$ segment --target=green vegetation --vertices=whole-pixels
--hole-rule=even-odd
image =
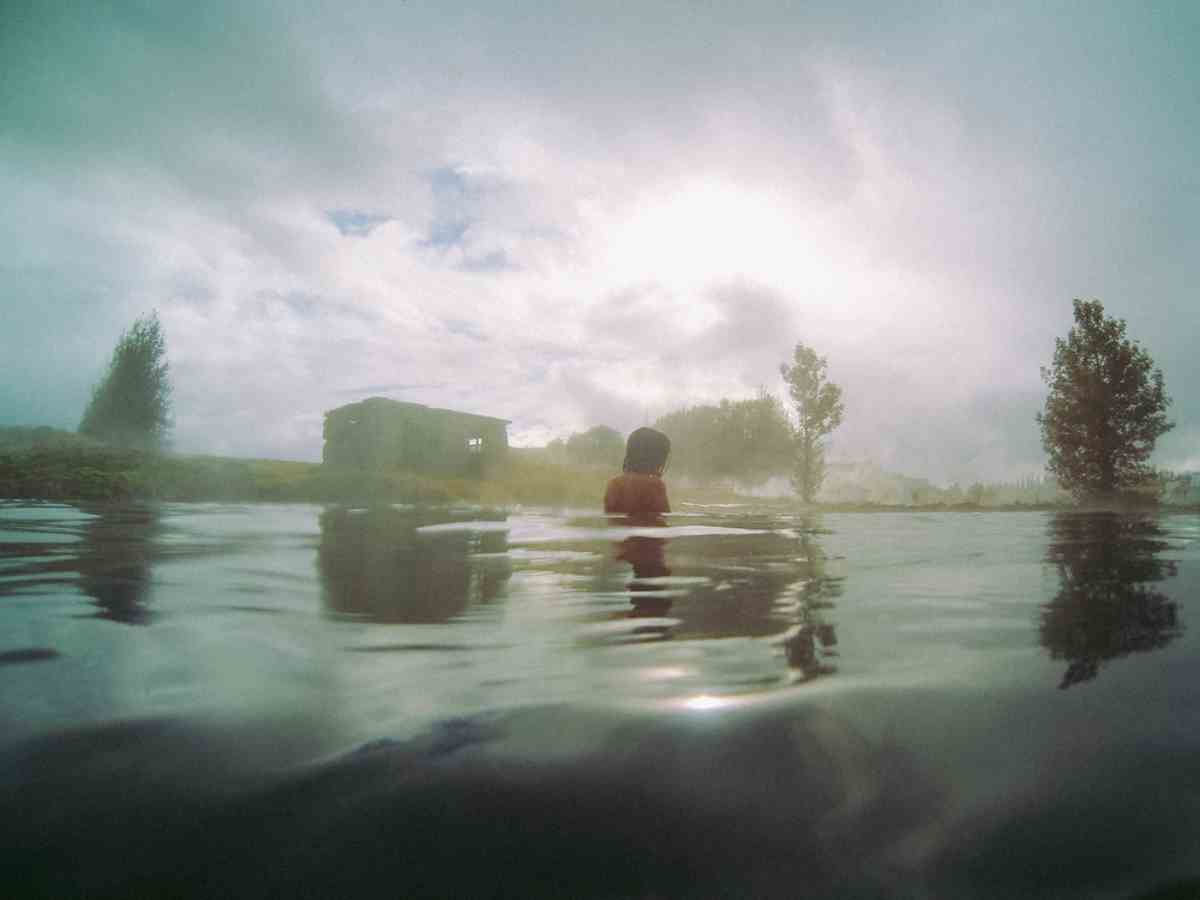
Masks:
[[[825,376],[826,360],[804,344],[796,343],[792,365],[781,364],[780,372],[786,384],[795,407],[797,421],[794,434],[795,451],[794,488],[805,503],[812,503],[825,475],[824,438],[841,424],[844,411],[841,387],[827,381]]]
[[[608,426],[597,425],[584,432],[572,434],[561,448],[566,460],[575,465],[604,465],[616,468],[620,467],[624,458],[625,438],[621,433]]]
[[[761,485],[774,475],[788,472],[793,456],[792,430],[780,402],[763,390],[756,398],[738,401],[722,400],[719,405],[700,405],[677,410],[659,418],[653,425],[671,439],[672,445],[668,471],[673,475],[706,482],[728,481],[747,487]]]
[[[171,391],[165,354],[165,342],[157,315],[153,313],[137,320],[120,338],[113,352],[106,374],[96,386],[80,423],[79,432],[115,447],[151,450],[162,448],[170,429]]]
[[[472,502],[494,505],[526,504],[598,507],[611,467],[565,465],[550,461],[542,451],[511,450],[505,461],[488,469],[483,478],[451,478],[416,473],[399,468],[368,469],[300,462],[178,455],[104,446],[87,438],[52,429],[0,428],[0,498],[116,500],[322,502]],[[680,499],[729,502],[735,495],[720,488],[678,491]]]
[[[0,498],[71,500],[122,500],[361,503],[376,501],[422,503],[468,502],[496,506],[520,504],[597,508],[613,467],[574,465],[556,460],[552,450],[512,448],[505,461],[486,471],[483,478],[444,478],[393,468],[374,470],[303,462],[177,455],[108,447],[73,433],[45,428],[0,428]],[[924,480],[895,475],[864,464],[831,464],[822,508],[832,511],[991,510],[1060,508],[1071,501],[1051,480],[1030,479],[1019,483],[940,488]],[[668,475],[671,501],[678,510],[688,503],[745,503],[791,506],[792,496],[748,496],[720,483],[682,478]],[[1200,479],[1183,474],[1167,479],[1164,500],[1175,507],[1193,509],[1200,503]]]
[[[1137,342],[1126,339],[1126,322],[1105,317],[1101,302],[1074,300],[1074,325],[1066,339],[1056,339],[1053,363],[1041,372],[1050,389],[1043,412],[1037,418],[1042,430],[1043,444],[1049,456],[1048,469],[1076,499],[1088,502],[1139,499],[1154,494],[1158,482],[1148,462],[1157,438],[1174,426],[1164,414],[1169,402],[1160,370],[1153,368],[1152,358]]]

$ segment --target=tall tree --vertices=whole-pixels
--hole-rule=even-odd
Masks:
[[[734,401],[721,400],[720,457],[724,472],[739,482],[752,486],[765,482],[774,475],[787,473],[791,460],[791,452],[794,436],[782,403],[761,387],[756,398]]]
[[[616,466],[620,465],[624,455],[625,440],[621,433],[608,426],[598,425],[580,433],[574,433],[566,440],[565,451],[568,460],[576,464]]]
[[[746,485],[759,485],[774,475],[789,472],[792,454],[792,436],[790,424],[779,400],[762,389],[757,397],[739,400],[722,399],[718,405],[709,404],[680,408],[659,418],[653,425],[671,438],[671,471],[702,480],[727,479]]]
[[[1080,499],[1109,498],[1147,481],[1153,474],[1147,462],[1158,437],[1174,427],[1164,412],[1169,404],[1161,371],[1153,367],[1151,356],[1136,342],[1126,338],[1126,321],[1106,317],[1100,300],[1074,300],[1074,325],[1066,339],[1056,339],[1053,363],[1040,371],[1049,388],[1044,411],[1037,416],[1044,446],[1049,458],[1048,467],[1062,486]]]
[[[780,370],[796,410],[794,488],[806,503],[812,502],[823,480],[825,471],[823,439],[842,423],[844,411],[841,387],[825,380],[826,360],[804,344],[798,342],[794,350],[792,364],[781,364]]]
[[[156,312],[137,320],[120,338],[113,352],[106,374],[95,387],[78,429],[82,433],[117,446],[159,450],[165,441],[170,430],[171,395],[164,337]]]

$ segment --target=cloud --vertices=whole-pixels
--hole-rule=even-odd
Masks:
[[[766,3],[728,9],[659,3],[626,12],[608,5],[554,12],[517,2],[499,9],[346,3],[334,11],[289,12],[258,4],[105,8],[28,5],[0,37],[7,76],[0,90],[0,191],[6,198],[0,257],[0,421],[74,425],[119,333],[140,313],[160,309],[176,387],[178,448],[319,459],[321,412],[354,398],[358,389],[511,418],[513,435],[543,438],[601,422],[626,430],[675,406],[779,388],[776,368],[798,340],[817,348],[846,392],[847,418],[833,449],[938,480],[1025,474],[1042,459],[1031,414],[1041,404],[1038,372],[1069,325],[1072,296],[1100,296],[1163,365],[1180,427],[1162,443],[1167,459],[1192,457],[1200,410],[1190,326],[1198,240],[1190,226],[1200,109],[1188,89],[1200,64],[1175,38],[1196,16],[1010,6],[1001,10],[782,8]]]

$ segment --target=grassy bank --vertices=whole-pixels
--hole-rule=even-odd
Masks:
[[[480,478],[443,477],[398,469],[368,470],[303,462],[153,453],[107,447],[70,433],[45,429],[0,429],[0,498],[54,500],[122,501],[132,500],[353,503],[382,502],[439,503],[460,501],[501,506],[519,504],[599,508],[611,470],[603,467],[580,466],[549,460],[541,452],[516,450]],[[744,503],[789,510],[798,507],[795,498],[750,498],[721,485],[698,486],[667,478],[672,502],[677,511],[689,503]],[[968,503],[914,505],[818,504],[824,512],[974,512],[1060,510],[1068,505],[1050,504],[977,505]],[[1194,504],[1163,507],[1167,511],[1200,511]]]
[[[514,453],[480,478],[441,477],[398,469],[366,470],[304,462],[150,453],[79,444],[62,446],[0,450],[0,498],[55,500],[121,501],[136,500],[187,501],[356,503],[379,502],[439,503],[461,501],[490,505],[523,504],[599,508],[610,469],[555,463]],[[746,497],[724,486],[695,486],[668,479],[671,501],[677,511],[689,503],[745,503],[788,510],[796,508],[795,498]],[[980,506],[971,504],[910,506],[870,504],[818,504],[817,509],[829,512],[972,512],[1009,510],[1062,509],[1051,505]]]
[[[114,500],[309,502],[439,502],[462,501],[493,505],[527,504],[598,507],[611,471],[603,468],[556,464],[514,453],[479,478],[442,477],[398,469],[368,470],[289,461],[161,454],[110,448],[83,441],[61,440],[40,445],[0,448],[0,498],[59,500]],[[733,502],[739,498],[731,491],[715,488],[672,491],[677,502]]]

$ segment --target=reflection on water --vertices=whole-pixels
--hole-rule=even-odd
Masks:
[[[78,560],[81,590],[95,601],[98,618],[129,625],[146,625],[151,619],[151,557],[160,528],[160,512],[152,506],[110,507],[99,506],[88,511],[97,516],[82,530],[83,548]]]
[[[1162,526],[1154,518],[1102,513],[1089,514],[1059,513],[1050,520],[1047,560],[1057,566],[1060,583],[1058,594],[1041,609],[1040,639],[1053,658],[1069,662],[1059,687],[1064,689],[1096,677],[1103,663],[1125,655],[1161,649],[1182,633],[1176,602],[1155,587],[1155,583],[1177,575],[1176,563],[1160,555],[1169,548]]]
[[[813,521],[802,521],[782,530],[775,523],[738,522],[739,528],[723,533],[658,538],[640,533],[615,542],[614,559],[631,565],[633,578],[624,585],[630,600],[629,618],[659,618],[658,625],[638,625],[629,637],[643,640],[649,633],[657,637],[693,640],[737,637],[778,638],[788,665],[802,681],[834,672],[837,640],[835,626],[824,619],[842,589],[842,578],[830,576]]]
[[[1130,898],[1200,872],[1200,793],[1193,771],[1200,754],[1200,636],[1181,628],[1200,586],[1200,519],[1041,515],[830,514],[811,522],[782,510],[693,509],[654,526],[541,510],[321,509],[315,506],[186,504],[139,508],[0,505],[0,811],[0,869],[0,896],[249,896],[777,897]],[[1054,691],[1093,677],[1110,658],[1138,655],[1104,670],[1104,690]]]
[[[462,614],[468,607],[493,600],[501,593],[511,573],[506,556],[508,544],[505,530],[475,530],[421,531],[428,526],[475,520],[504,522],[504,513],[459,513],[380,506],[366,509],[328,509],[319,518],[321,538],[317,557],[325,607],[332,614],[380,623],[413,624],[446,622]]]
[[[814,524],[730,515],[632,521],[594,517],[545,519],[474,509],[423,509],[382,506],[358,509],[330,508],[320,513],[317,561],[323,609],[332,619],[369,625],[454,626],[405,636],[359,633],[346,645],[357,651],[457,651],[467,653],[454,664],[456,673],[479,671],[480,683],[456,686],[452,676],[445,676],[440,688],[518,699],[532,691],[562,698],[596,691],[602,696],[638,695],[687,697],[693,689],[721,694],[770,689],[834,672],[836,632],[826,618],[842,582],[828,573]],[[387,661],[360,676],[373,682],[401,663]],[[699,643],[732,638],[742,640],[696,654]],[[633,655],[620,649],[665,642],[670,646]]]
[[[627,562],[632,566],[633,578],[626,584],[631,606],[628,616],[632,618],[662,618],[668,615],[673,604],[673,591],[665,587],[665,579],[672,573],[665,561],[666,539],[638,535],[626,538],[617,544],[616,559]],[[664,638],[670,635],[670,625],[660,625],[641,628],[637,633],[650,634]]]
[[[82,504],[78,509],[51,505],[8,508],[0,527],[0,596],[37,594],[46,591],[77,589],[89,597],[96,610],[93,617],[122,624],[145,625],[151,621],[151,565],[158,552],[158,539],[161,533],[161,511],[154,505],[113,506]]]
[[[827,611],[834,608],[833,600],[842,594],[844,578],[831,576],[828,572],[827,559],[816,542],[810,535],[802,534],[799,539],[812,572],[800,589],[797,607],[797,623],[785,643],[789,665],[800,672],[805,680],[832,673],[837,670],[832,660],[837,656],[837,637],[834,624],[826,621]]]

